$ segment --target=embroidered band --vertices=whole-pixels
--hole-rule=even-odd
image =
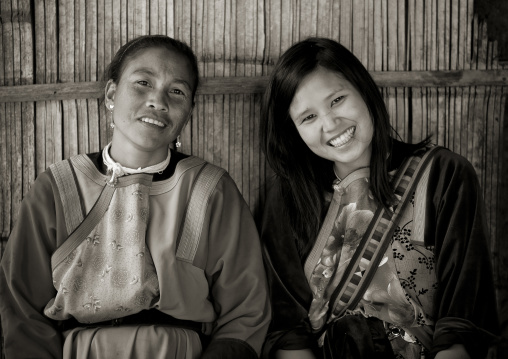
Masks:
[[[52,173],[55,180],[62,203],[66,226],[67,233],[69,236],[82,221],[84,217],[77,187],[74,179],[74,175],[69,160],[64,160],[51,165],[49,168]]]
[[[190,199],[186,211],[183,225],[182,225],[176,254],[176,258],[180,260],[192,263],[198,246],[209,199],[217,184],[220,179],[225,172],[224,169],[209,164],[205,164],[201,170],[194,184]]]

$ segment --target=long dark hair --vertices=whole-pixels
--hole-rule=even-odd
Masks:
[[[394,197],[388,174],[388,163],[387,156],[391,150],[394,132],[390,124],[387,110],[380,91],[365,67],[361,63],[350,51],[334,40],[323,38],[310,38],[293,45],[280,57],[271,74],[269,84],[264,95],[261,116],[261,142],[268,162],[278,177],[279,189],[283,199],[289,221],[296,237],[300,255],[304,258],[312,246],[320,228],[323,216],[325,191],[330,193],[333,175],[333,163],[314,154],[303,141],[289,115],[289,108],[295,93],[302,80],[319,66],[341,74],[352,84],[361,95],[370,113],[374,129],[370,165],[370,182],[372,194],[383,206],[389,206]],[[425,141],[410,147],[416,149],[425,145]]]
[[[199,80],[199,73],[196,56],[192,50],[187,44],[183,42],[164,35],[146,35],[135,38],[124,44],[116,53],[105,73],[105,80],[112,80],[116,83],[118,83],[127,62],[142,49],[158,47],[171,50],[175,50],[187,58],[192,69],[194,83],[192,95],[192,99],[194,99]]]

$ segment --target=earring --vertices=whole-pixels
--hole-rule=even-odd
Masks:
[[[111,113],[114,107],[114,104],[111,104],[108,106],[110,111]]]
[[[182,143],[181,145],[180,139],[180,135],[178,135],[177,138],[175,145],[177,148],[181,147]]]
[[[115,124],[113,123],[111,123],[110,126],[111,129],[114,129],[115,128]]]

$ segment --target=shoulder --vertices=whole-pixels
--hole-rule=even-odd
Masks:
[[[434,152],[432,159],[431,170],[434,175],[442,178],[443,179],[461,179],[466,180],[472,178],[476,179],[477,177],[476,171],[470,161],[464,157],[444,147],[438,146]]]

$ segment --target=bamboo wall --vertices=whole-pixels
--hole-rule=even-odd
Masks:
[[[479,176],[487,206],[487,218],[491,234],[493,257],[499,288],[507,289],[508,270],[499,264],[508,258],[508,245],[495,236],[500,218],[502,157],[504,112],[508,90],[508,70],[498,63],[496,42],[488,41],[486,23],[479,23],[473,12],[473,0],[237,0],[91,0],[0,0],[1,33],[0,40],[0,210],[1,254],[16,218],[19,205],[34,179],[52,163],[79,153],[96,152],[110,141],[109,118],[101,99],[104,70],[117,49],[128,40],[142,34],[165,34],[187,42],[197,54],[203,84],[198,93],[195,110],[191,121],[182,134],[183,152],[199,156],[228,170],[254,212],[258,200],[263,199],[262,184],[271,173],[260,150],[258,135],[261,93],[275,61],[292,43],[310,36],[322,36],[336,39],[354,52],[373,75],[383,92],[394,127],[404,140],[417,141],[432,132],[435,141],[465,156],[471,161]]]

